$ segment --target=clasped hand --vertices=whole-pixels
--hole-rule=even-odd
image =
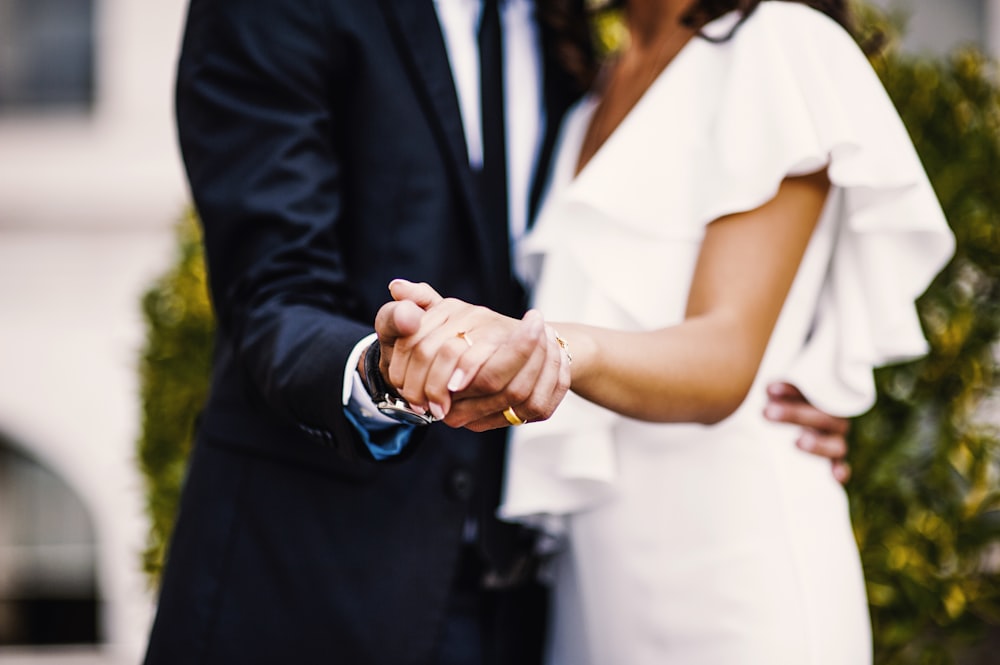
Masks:
[[[450,426],[482,431],[510,425],[513,418],[504,415],[505,410],[512,409],[517,419],[527,422],[548,419],[560,403],[570,386],[569,358],[557,340],[556,333],[537,310],[530,310],[519,320],[499,314],[485,307],[473,305],[454,298],[444,298],[428,285],[395,279],[389,286],[393,299],[379,310],[374,324],[381,346],[382,374],[412,407],[430,413]]]

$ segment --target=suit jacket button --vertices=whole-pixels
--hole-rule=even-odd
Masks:
[[[467,501],[471,498],[474,488],[474,477],[470,470],[463,468],[458,468],[451,472],[448,479],[448,485],[451,495],[456,499],[462,501]]]

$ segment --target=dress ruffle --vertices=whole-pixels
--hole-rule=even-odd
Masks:
[[[577,177],[573,173],[578,147],[595,102],[586,99],[567,121],[549,198],[534,230],[522,243],[520,265],[528,280],[536,280],[536,304],[550,320],[570,320],[626,329],[651,329],[681,322],[695,257],[706,225],[723,216],[754,209],[772,199],[783,179],[827,168],[832,185],[828,213],[836,216],[826,277],[816,302],[810,335],[783,375],[824,412],[846,416],[860,414],[875,402],[872,368],[921,356],[928,350],[914,303],[954,253],[954,239],[902,122],[872,68],[849,35],[827,16],[796,3],[764,2],[727,43],[715,44],[697,38],[686,46]],[[613,493],[615,415],[575,398],[564,403],[551,420],[518,430],[512,445],[506,501],[500,512],[507,517],[579,510]],[[725,34],[736,19],[731,13],[710,24],[706,30]]]

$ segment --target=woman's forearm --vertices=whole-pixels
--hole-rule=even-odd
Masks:
[[[742,402],[751,386],[763,353],[740,334],[737,318],[716,314],[710,317],[690,319],[677,326],[650,332],[625,332],[567,323],[555,324],[561,335],[570,342],[573,356],[571,390],[582,397],[620,414],[646,421],[714,423],[731,414]]]
[[[723,217],[707,227],[692,280],[684,321],[668,328],[645,332],[624,332],[570,324],[555,324],[563,336],[573,345],[572,390],[584,398],[624,415],[648,421],[714,423],[728,416],[742,403],[754,380],[769,339],[825,201],[830,184],[824,170],[814,174],[786,179],[773,199],[756,209]]]

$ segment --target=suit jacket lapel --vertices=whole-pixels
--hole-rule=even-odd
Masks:
[[[498,251],[490,243],[491,234],[478,201],[473,174],[469,166],[462,122],[456,91],[440,26],[432,0],[379,0],[418,94],[422,106],[436,132],[451,165],[461,200],[472,223],[476,242],[484,259],[483,274],[488,284],[493,273],[492,264],[499,260]],[[529,197],[531,214],[529,224],[535,212],[546,183],[553,149],[561,119],[569,105],[578,95],[571,80],[554,61],[550,30],[542,25],[545,121],[547,125]],[[492,294],[495,299],[502,299],[510,285],[490,285],[500,292]]]
[[[473,224],[475,237],[488,266],[496,260],[496,253],[489,243],[490,236],[478,202],[473,174],[468,164],[468,155],[456,90],[440,26],[432,0],[380,0],[396,41],[400,47],[403,60],[412,78],[420,100],[452,166],[462,201]]]

